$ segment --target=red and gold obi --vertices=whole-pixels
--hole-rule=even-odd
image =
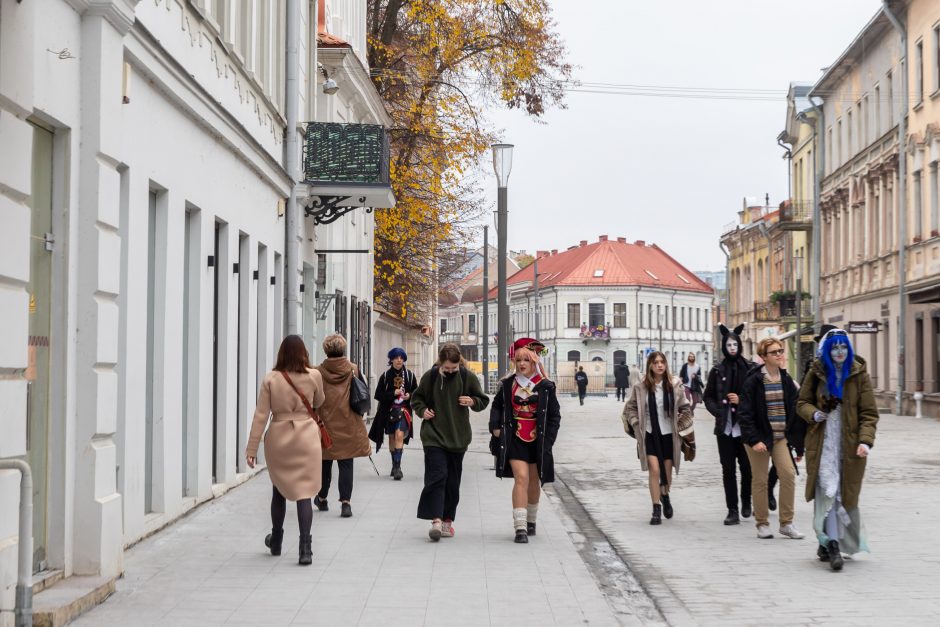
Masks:
[[[535,375],[530,381],[529,385],[524,387],[519,384],[518,380],[514,380],[512,391],[512,406],[513,416],[516,422],[516,436],[526,443],[535,441],[537,434],[537,420],[538,394],[533,391],[535,386],[541,381],[540,375]]]

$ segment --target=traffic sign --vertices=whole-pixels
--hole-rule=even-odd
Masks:
[[[847,325],[845,329],[847,333],[878,333],[880,324],[878,321],[850,321]]]

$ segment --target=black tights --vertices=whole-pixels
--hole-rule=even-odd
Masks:
[[[311,499],[308,498],[297,501],[297,508],[298,522],[301,538],[310,535],[312,524],[313,513]],[[275,529],[282,529],[286,513],[286,499],[278,490],[274,485],[271,504],[271,511],[272,527]]]

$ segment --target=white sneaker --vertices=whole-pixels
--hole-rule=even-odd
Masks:
[[[801,539],[805,537],[803,533],[801,533],[792,523],[790,524],[784,525],[779,528],[779,533],[783,536],[793,539]]]
[[[435,542],[439,541],[442,536],[442,525],[441,521],[433,521],[431,527],[429,531],[429,538]]]
[[[770,539],[774,537],[770,529],[769,525],[759,525],[757,528],[757,537],[761,539]]]
[[[441,537],[449,538],[455,536],[455,530],[451,521],[444,521],[442,524],[441,533]]]

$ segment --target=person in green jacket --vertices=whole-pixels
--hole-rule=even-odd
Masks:
[[[454,536],[453,524],[459,499],[463,457],[472,439],[469,411],[481,412],[488,406],[489,399],[483,392],[477,377],[466,369],[458,346],[451,342],[440,346],[438,362],[423,375],[417,389],[412,396],[411,405],[415,415],[423,419],[420,430],[425,462],[424,487],[418,505],[417,518],[432,521],[429,536],[432,541]]]

